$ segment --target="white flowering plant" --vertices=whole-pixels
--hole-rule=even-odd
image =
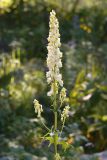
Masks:
[[[65,150],[69,147],[69,143],[61,138],[63,129],[65,124],[66,119],[69,117],[69,112],[70,108],[68,104],[68,99],[66,95],[66,90],[63,86],[63,82],[61,72],[60,74],[60,69],[62,66],[62,53],[60,50],[61,43],[60,42],[59,25],[58,20],[57,20],[55,11],[52,10],[50,13],[50,19],[49,26],[50,28],[49,33],[47,50],[48,50],[47,62],[48,72],[46,73],[47,81],[50,86],[51,89],[50,90],[47,94],[47,96],[51,97],[52,102],[52,106],[51,110],[53,111],[54,117],[54,124],[51,129],[49,128],[43,123],[42,118],[43,107],[42,106],[35,98],[34,103],[35,112],[37,113],[38,119],[39,117],[41,121],[44,126],[47,130],[48,131],[46,135],[45,134],[44,139],[49,141],[50,142],[49,147],[52,143],[54,146],[54,159],[57,160],[61,160],[61,156],[59,153],[58,149],[58,145],[61,145],[64,150]],[[58,123],[58,119],[60,116],[60,121],[62,125],[59,128]]]

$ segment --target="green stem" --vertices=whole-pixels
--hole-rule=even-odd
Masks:
[[[46,130],[51,131],[45,124],[41,119],[40,117],[40,120],[43,126],[44,126]]]
[[[55,152],[55,156],[57,153],[57,138],[56,140],[57,132],[57,105],[56,98],[56,94],[55,81],[54,83],[54,104],[53,102],[54,108],[54,134],[55,132],[54,139],[54,144]]]
[[[65,119],[64,119],[61,130],[60,135],[61,136],[65,123]]]
[[[55,112],[54,116],[55,114],[55,129],[54,127],[55,133],[54,141],[55,147],[55,155],[57,152],[57,143],[56,136],[57,132],[56,134],[57,130],[57,112]]]

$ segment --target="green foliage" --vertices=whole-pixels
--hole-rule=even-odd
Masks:
[[[16,55],[13,56],[13,52],[12,55],[1,55],[1,64],[0,73],[1,77],[0,81],[1,85],[0,90],[0,131],[3,135],[7,137],[11,137],[13,139],[18,137],[18,138],[17,142],[22,144],[26,147],[33,146],[33,147],[37,145],[38,139],[36,140],[37,137],[35,137],[35,132],[37,132],[38,136],[39,134],[38,129],[35,130],[35,126],[32,118],[31,123],[29,118],[31,118],[33,114],[32,109],[32,102],[35,96],[40,96],[42,91],[43,94],[44,90],[45,90],[44,73],[39,69],[43,67],[38,65],[42,64],[41,63],[41,61],[34,60],[31,62],[22,64],[19,58],[15,58]],[[20,137],[19,135],[20,132]]]

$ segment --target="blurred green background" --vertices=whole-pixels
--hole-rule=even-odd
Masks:
[[[47,92],[48,88],[45,75],[47,69],[46,65],[47,49],[46,50],[49,28],[49,13],[53,8],[56,12],[60,25],[61,42],[62,42],[61,50],[63,53],[63,67],[62,72],[65,86],[68,90],[67,94],[70,98],[70,105],[71,109],[70,116],[63,133],[63,137],[66,138],[71,147],[66,153],[62,153],[62,157],[66,157],[65,160],[98,160],[97,155],[99,153],[106,152],[107,148],[107,0],[0,0],[0,160],[52,160],[53,147],[48,148],[48,142],[42,142],[41,138],[46,132],[36,117],[33,106],[33,102],[34,98],[38,99],[43,106],[45,112],[43,115],[44,120],[48,126],[51,126],[53,122],[53,116],[49,108],[50,101],[47,97]]]

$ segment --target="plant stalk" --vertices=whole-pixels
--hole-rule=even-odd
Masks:
[[[57,137],[56,139],[57,133],[57,107],[56,94],[55,81],[54,83],[54,104],[53,102],[54,106],[54,134],[55,132],[54,139],[54,143],[55,155],[57,154]]]
[[[57,152],[57,138],[56,140],[57,132],[57,113],[56,111],[54,115],[55,117],[55,138],[54,136],[55,140],[54,138],[55,151],[55,155]]]

